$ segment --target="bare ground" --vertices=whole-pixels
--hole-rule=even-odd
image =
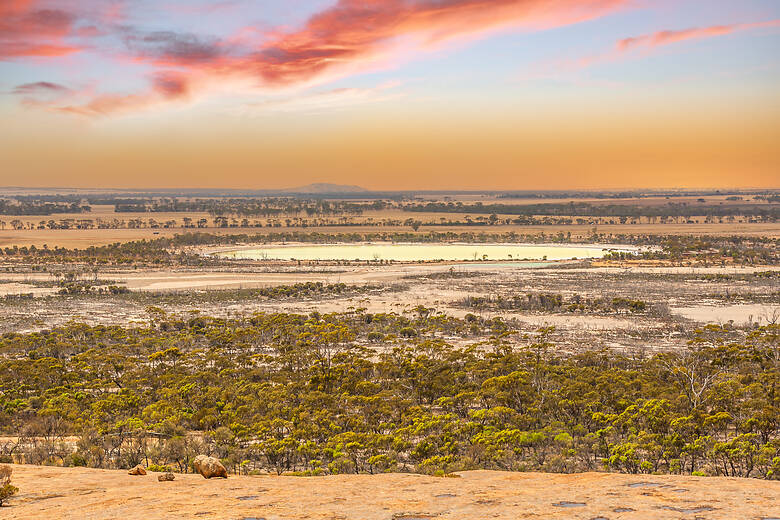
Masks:
[[[408,474],[352,475],[306,478],[281,476],[232,476],[228,479],[205,480],[198,475],[177,475],[174,482],[158,482],[156,473],[133,477],[123,471],[14,465],[14,481],[21,493],[0,511],[0,519],[88,519],[141,518],[145,520],[187,518],[244,520],[255,519],[277,520],[288,519],[336,520],[529,519],[695,519],[708,520],[723,519],[764,520],[780,518],[780,482],[750,479],[678,476],[645,476],[599,473],[571,474],[514,473],[478,471],[460,473],[460,478],[440,478]]]
[[[31,332],[78,320],[93,325],[125,324],[148,320],[147,306],[155,305],[170,313],[184,314],[196,310],[208,315],[223,317],[261,312],[326,313],[362,308],[371,313],[410,312],[419,304],[460,318],[471,312],[487,319],[499,316],[514,323],[522,333],[544,326],[556,326],[555,340],[562,352],[605,347],[622,351],[652,351],[682,348],[690,338],[682,332],[692,330],[696,323],[724,323],[731,319],[738,326],[780,319],[777,278],[751,275],[757,271],[778,270],[770,267],[749,268],[723,267],[698,268],[670,267],[597,268],[563,264],[541,269],[527,269],[510,263],[475,263],[471,264],[411,264],[388,266],[324,266],[316,267],[268,266],[238,266],[230,268],[156,270],[107,269],[100,272],[100,278],[128,287],[134,294],[115,296],[54,296],[13,300],[0,298],[0,332]],[[617,296],[646,301],[650,310],[639,314],[545,312],[490,308],[467,308],[463,301],[470,296],[500,295],[504,297],[544,292],[610,299]],[[274,300],[253,298],[230,290],[306,282],[343,283],[354,286],[371,285],[371,289],[359,294],[344,295],[330,294],[300,299]],[[0,294],[31,293],[43,296],[56,292],[53,274],[36,272],[6,272],[0,274]]]

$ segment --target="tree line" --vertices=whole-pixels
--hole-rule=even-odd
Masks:
[[[19,216],[50,215],[57,213],[89,213],[91,209],[90,205],[84,205],[78,202],[66,203],[31,201],[24,201],[4,199],[0,198],[0,215]]]
[[[744,202],[724,205],[707,203],[702,199],[699,203],[673,202],[658,205],[648,204],[595,204],[579,201],[564,203],[513,204],[497,203],[486,204],[481,202],[466,204],[459,202],[417,202],[404,204],[401,208],[405,211],[413,212],[495,214],[500,215],[547,216],[631,217],[673,217],[713,216],[718,217],[739,216],[756,217],[766,221],[773,222],[780,218],[780,206]]]

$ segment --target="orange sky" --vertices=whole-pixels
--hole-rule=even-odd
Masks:
[[[740,103],[715,111],[707,110],[716,98],[663,107],[664,97],[579,105],[575,100],[562,106],[504,106],[503,111],[487,106],[460,113],[442,114],[439,107],[391,105],[341,113],[337,121],[330,115],[283,115],[235,120],[228,116],[200,115],[191,126],[176,120],[139,119],[96,123],[68,120],[48,121],[45,115],[29,118],[0,142],[3,172],[19,172],[13,176],[3,174],[4,185],[96,187],[201,187],[280,188],[315,182],[357,184],[372,189],[542,189],[663,187],[778,187],[780,164],[778,111]],[[39,136],[42,124],[48,124],[45,136]]]

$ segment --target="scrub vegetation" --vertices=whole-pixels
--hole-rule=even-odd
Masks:
[[[238,319],[219,319],[200,315],[174,316],[152,308],[147,325],[92,327],[78,323],[30,334],[6,333],[0,341],[0,422],[5,436],[0,455],[4,461],[124,469],[143,462],[185,471],[198,453],[214,453],[234,472],[250,473],[259,470],[321,474],[409,471],[441,473],[478,468],[567,472],[601,470],[640,473],[702,474],[765,478],[780,477],[780,329],[777,324],[747,330],[712,325],[693,331],[694,338],[684,350],[641,356],[620,355],[609,351],[590,351],[574,355],[558,354],[547,327],[522,337],[500,318],[487,320],[471,315],[459,319],[419,307],[414,316],[354,312],[327,314],[260,313]]]

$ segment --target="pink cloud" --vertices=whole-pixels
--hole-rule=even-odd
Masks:
[[[254,84],[257,90],[296,86],[304,87],[413,59],[422,53],[439,49],[448,44],[468,42],[494,32],[508,30],[540,30],[568,25],[603,16],[627,6],[628,0],[441,0],[339,0],[336,4],[314,15],[298,30],[270,31],[249,26],[231,37],[220,39],[168,31],[146,32],[132,28],[116,26],[115,31],[127,45],[127,55],[113,55],[117,59],[146,63],[164,70],[177,69],[180,78],[186,78],[187,94],[226,79]],[[145,92],[123,96],[98,96],[80,107],[68,109],[90,115],[104,115],[134,106],[143,107],[167,100],[179,101],[184,96],[170,96],[155,83]]]
[[[701,28],[692,28],[680,30],[668,30],[660,31],[650,34],[627,38],[622,39],[617,42],[615,47],[617,52],[624,52],[641,47],[646,47],[651,48],[689,40],[709,38],[726,35],[741,31],[767,27],[776,27],[780,26],[780,20],[772,20],[772,21],[752,23],[737,24],[713,26]]]
[[[13,59],[27,57],[57,57],[79,52],[83,47],[65,43],[64,39],[73,32],[76,19],[72,13],[63,10],[51,8],[37,0],[3,0],[0,4],[0,60]]]
[[[76,103],[66,104],[59,103],[46,105],[53,111],[90,117],[96,117],[114,114],[132,113],[145,110],[152,107],[173,102],[184,102],[189,99],[191,92],[191,84],[189,79],[180,73],[169,71],[164,71],[153,75],[149,89],[141,93],[118,95],[120,94],[104,94],[93,96],[86,102],[80,104]],[[77,99],[88,93],[83,91],[74,93],[71,99]]]
[[[692,28],[680,30],[665,30],[639,36],[624,38],[617,41],[612,49],[597,54],[587,55],[574,59],[556,60],[539,64],[539,70],[530,73],[525,72],[520,79],[531,79],[554,78],[559,77],[561,73],[573,70],[585,69],[600,64],[614,62],[626,58],[631,52],[643,49],[647,52],[651,52],[656,48],[685,41],[712,38],[731,34],[741,31],[763,28],[780,27],[780,20],[770,20],[772,21],[713,26],[701,28]]]

